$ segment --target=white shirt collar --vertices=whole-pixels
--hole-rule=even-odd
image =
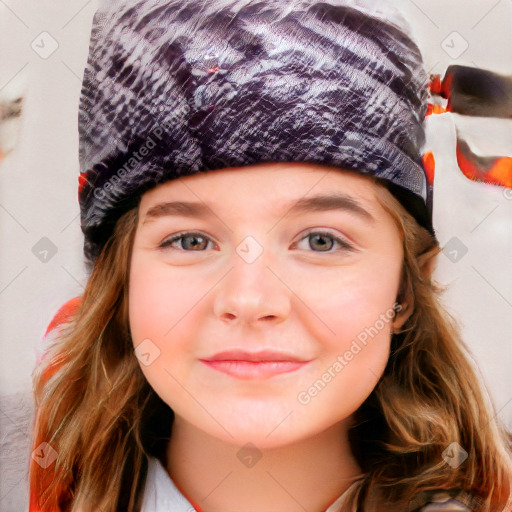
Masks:
[[[178,489],[157,457],[150,456],[146,483],[141,512],[168,512],[172,510],[174,512],[195,512],[194,508]],[[347,489],[325,512],[337,512],[349,489]]]
[[[167,473],[160,461],[157,457],[149,456],[149,462],[148,471],[141,512],[194,512],[194,508],[178,489]]]

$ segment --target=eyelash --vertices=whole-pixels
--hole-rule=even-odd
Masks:
[[[344,240],[328,232],[323,231],[309,230],[297,243],[301,242],[309,236],[314,234],[329,238],[336,242],[341,246],[340,250],[353,251],[356,249]],[[170,248],[171,244],[178,240],[186,238],[190,236],[198,236],[212,241],[210,237],[200,232],[181,232],[166,239],[160,244],[159,248],[166,250]],[[328,251],[313,251],[311,252],[325,253],[329,254],[336,251],[330,250]],[[174,249],[184,252],[204,252],[202,251],[195,251],[183,249]]]

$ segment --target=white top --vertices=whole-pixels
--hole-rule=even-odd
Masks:
[[[149,456],[149,462],[148,473],[145,488],[141,512],[195,512],[194,508],[178,489],[157,457]],[[460,502],[449,498],[449,496],[440,494],[436,502],[429,505],[423,508],[423,512],[462,512],[470,510]],[[352,486],[351,486],[324,512],[338,512],[340,505],[347,495]],[[353,485],[358,484],[355,481]]]
[[[194,508],[178,489],[157,457],[149,457],[149,465],[141,512],[195,512]]]

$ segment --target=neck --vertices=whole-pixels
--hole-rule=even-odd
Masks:
[[[280,447],[260,450],[253,446],[234,446],[211,436],[176,417],[167,450],[167,471],[181,492],[204,512],[253,512],[257,510],[287,512],[324,512],[362,473],[351,452],[346,434],[346,427],[337,425],[311,438]]]

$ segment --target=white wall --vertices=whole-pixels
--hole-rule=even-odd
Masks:
[[[7,512],[25,510],[27,501],[27,477],[32,406],[31,376],[40,339],[54,313],[67,299],[81,294],[85,280],[77,198],[78,154],[77,111],[83,71],[87,56],[90,26],[98,1],[72,0],[65,2],[51,2],[47,0],[4,0],[0,5],[0,97],[13,95],[26,85],[26,100],[18,142],[0,165],[0,218],[1,240],[0,267],[0,469],[0,510]],[[435,274],[439,281],[451,285],[444,297],[446,307],[460,321],[464,335],[495,403],[499,418],[512,430],[512,337],[509,330],[512,313],[512,200],[505,197],[501,188],[468,181],[458,170],[454,154],[456,124],[475,149],[482,153],[512,154],[512,120],[492,121],[446,114],[429,118],[428,141],[437,158],[434,205],[434,224],[443,247],[455,236],[469,250],[456,264],[443,254]],[[511,1],[481,0],[469,3],[465,0],[395,0],[414,26],[424,53],[427,69],[442,74],[449,62],[473,65],[512,75],[512,5]],[[46,236],[58,250],[45,264],[35,256],[31,249]],[[48,36],[39,36],[45,30],[58,44],[57,50],[45,60],[31,48],[32,41],[47,50],[52,42]],[[468,48],[459,58],[451,59],[442,46],[464,44],[462,38],[468,42]]]

